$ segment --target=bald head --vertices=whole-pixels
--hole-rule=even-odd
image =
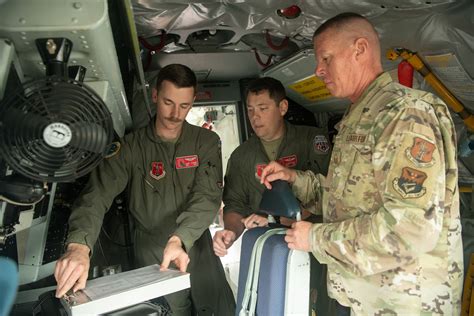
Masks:
[[[365,38],[368,42],[375,58],[380,59],[380,44],[377,32],[371,23],[364,17],[356,13],[346,12],[335,16],[329,19],[320,26],[313,34],[313,41],[319,36],[325,34],[331,34],[331,36],[335,36],[339,39],[348,43],[352,43],[359,38]]]
[[[380,49],[380,45],[377,32],[369,21],[361,15],[354,13],[342,13],[328,20],[319,27],[315,32],[313,36],[315,55],[317,62],[316,75],[322,79],[333,96],[347,98],[355,102],[367,87],[383,71],[381,63]]]

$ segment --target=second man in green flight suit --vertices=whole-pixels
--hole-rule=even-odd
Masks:
[[[264,214],[259,213],[259,207],[264,188],[260,181],[261,172],[270,161],[276,161],[290,168],[308,170],[325,174],[329,163],[330,155],[330,145],[328,141],[326,130],[308,126],[296,126],[284,121],[284,117],[288,110],[288,102],[282,83],[274,78],[265,77],[253,80],[247,88],[247,111],[250,122],[255,134],[233,152],[228,162],[223,195],[224,209],[224,229],[215,233],[213,240],[214,253],[219,256],[225,256],[229,247],[234,243],[244,230],[268,225],[268,221]]]

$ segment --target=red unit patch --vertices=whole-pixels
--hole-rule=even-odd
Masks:
[[[289,155],[291,156],[286,156],[279,159],[278,158],[278,163],[279,163],[284,166],[288,168],[295,167],[297,164],[297,156],[295,155]]]
[[[256,171],[255,173],[257,178],[260,178],[262,174],[263,169],[268,165],[266,164],[257,164],[256,167]]]
[[[155,179],[158,180],[164,177],[166,173],[164,169],[164,166],[162,162],[152,162],[151,165],[150,176]]]
[[[176,169],[194,168],[199,166],[199,160],[197,155],[188,155],[190,156],[177,157],[175,160],[175,165]]]

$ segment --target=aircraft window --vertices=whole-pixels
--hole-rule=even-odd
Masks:
[[[189,113],[186,120],[191,124],[203,127],[211,130],[217,133],[221,139],[222,147],[223,173],[226,170],[227,162],[233,150],[240,144],[239,137],[238,119],[236,112],[236,104],[224,104],[220,105],[212,105],[194,106]]]

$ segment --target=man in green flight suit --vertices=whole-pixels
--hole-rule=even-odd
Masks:
[[[206,243],[212,256],[211,240],[208,228],[216,215],[221,204],[222,168],[219,138],[214,132],[188,124],[185,119],[194,102],[197,82],[194,74],[187,66],[172,64],[160,70],[152,97],[157,106],[156,119],[151,121],[149,126],[126,135],[122,141],[120,153],[105,160],[91,173],[89,181],[76,202],[69,220],[69,230],[66,253],[56,262],[55,277],[58,284],[56,296],[61,297],[71,288],[75,291],[85,287],[89,268],[91,251],[100,231],[104,215],[110,206],[114,197],[127,188],[130,212],[135,224],[135,255],[138,266],[143,266],[160,263],[163,270],[171,265],[181,270],[191,272],[191,293],[197,294],[211,290],[205,286],[216,287],[221,285],[196,283],[192,281],[206,273],[203,269],[216,268],[212,265],[207,267],[199,266]],[[174,315],[191,315],[192,307],[188,289],[165,296]],[[222,300],[215,304],[225,304],[232,308],[233,301]],[[219,288],[217,292],[231,293],[228,287],[224,290]],[[225,275],[221,273],[221,278],[225,284]],[[223,272],[221,265],[218,273]],[[220,299],[218,295],[211,299]],[[219,264],[219,259],[213,256]]]
[[[295,126],[285,121],[284,117],[288,109],[288,101],[286,97],[285,90],[281,82],[271,77],[264,77],[253,80],[247,88],[247,111],[250,122],[255,134],[232,152],[227,167],[223,196],[224,208],[224,230],[215,232],[213,245],[216,255],[223,256],[227,255],[227,250],[242,233],[245,228],[249,229],[268,225],[267,217],[258,211],[264,187],[260,182],[260,176],[263,169],[270,161],[278,161],[287,167],[313,171],[319,173],[326,173],[330,157],[330,146],[327,136],[327,131],[319,128],[307,126]]]
[[[328,20],[316,30],[313,39],[317,62],[316,75],[322,78],[332,95],[349,99],[352,103],[339,125],[327,177],[308,171],[291,170],[273,162],[263,171],[261,181],[271,188],[270,182],[280,178],[292,183],[293,192],[303,201],[321,201],[324,223],[314,224],[303,221],[293,224],[285,238],[289,248],[312,252],[319,261],[328,265],[328,294],[339,302],[338,315],[459,315],[463,275],[463,265],[457,172],[455,128],[446,105],[439,98],[428,92],[410,89],[392,81],[390,74],[382,72],[381,51],[377,32],[367,19],[355,13],[343,13]]]

